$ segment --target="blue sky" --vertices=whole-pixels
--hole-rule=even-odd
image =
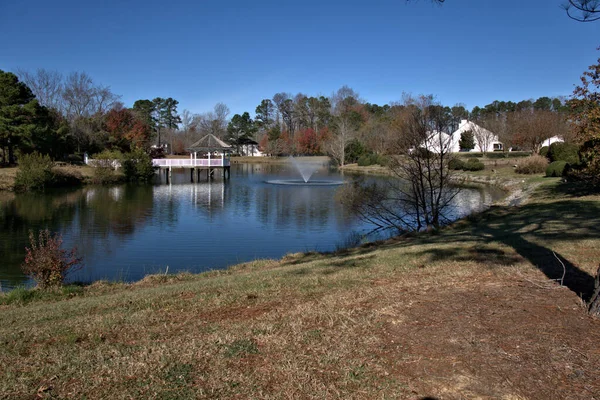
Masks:
[[[600,56],[600,22],[583,24],[570,20],[560,8],[562,0],[449,0],[441,7],[432,5],[428,0],[408,3],[402,0],[380,1],[243,1],[68,0],[0,1],[0,70],[45,68],[62,72],[85,71],[98,83],[110,86],[128,107],[141,98],[172,97],[180,101],[179,111],[207,112],[218,102],[226,103],[233,113],[253,112],[259,101],[281,91],[311,95],[329,95],[344,84],[352,87],[364,100],[381,105],[401,99],[402,93],[433,94],[446,106],[464,102],[469,109],[476,105],[482,106],[494,100],[519,100],[544,96],[570,95],[582,72]]]

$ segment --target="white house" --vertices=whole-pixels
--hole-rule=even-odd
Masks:
[[[240,155],[245,156],[264,156],[266,155],[259,150],[259,144],[255,141],[251,139],[247,138],[242,138],[238,140],[238,144],[240,153]]]
[[[485,152],[502,151],[504,148],[497,135],[471,121],[465,120],[461,120],[458,129],[452,133],[452,142],[453,140],[452,152],[459,152],[460,150],[459,142],[462,133],[469,131],[473,133],[474,137],[475,147],[469,151],[474,152]]]
[[[429,133],[428,139],[421,145],[421,147],[438,154],[444,152],[446,153],[451,152],[458,152],[459,147],[458,142],[460,135],[457,140],[454,135],[450,135],[444,132],[434,131]]]
[[[545,147],[546,145],[548,148],[551,144],[556,143],[560,143],[564,142],[564,139],[561,137],[557,136],[553,136],[553,137],[547,139],[542,142],[541,147]]]

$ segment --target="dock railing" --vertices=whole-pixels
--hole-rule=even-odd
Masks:
[[[215,159],[206,159],[201,159],[152,159],[153,166],[158,167],[182,168],[205,167],[226,167],[230,166],[230,159],[213,158]]]

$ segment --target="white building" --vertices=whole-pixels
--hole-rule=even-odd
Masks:
[[[474,137],[475,147],[469,151],[471,152],[487,152],[500,151],[504,150],[503,143],[499,141],[499,139],[497,135],[471,121],[465,120],[461,120],[458,129],[452,133],[452,152],[459,152],[460,150],[459,142],[462,133],[469,131],[473,133]]]
[[[548,147],[552,144],[557,142],[560,143],[564,142],[564,139],[561,137],[557,136],[553,136],[553,137],[547,139],[542,142],[541,147]]]

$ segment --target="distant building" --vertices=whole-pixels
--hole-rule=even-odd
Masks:
[[[462,119],[457,130],[451,134],[452,138],[452,152],[460,152],[460,147],[459,143],[462,133],[470,131],[474,134],[475,147],[468,151],[473,152],[484,152],[503,151],[504,149],[503,143],[500,141],[497,135],[471,121],[465,120]],[[488,148],[482,149],[477,139],[477,135],[485,136],[487,140],[482,140]]]
[[[245,156],[265,156],[265,154],[260,151],[258,142],[248,138],[241,138],[237,141],[237,145],[239,149],[240,155]]]
[[[556,143],[560,143],[564,142],[564,139],[561,137],[557,136],[553,136],[553,137],[547,139],[542,142],[541,147],[549,147],[551,144]]]

